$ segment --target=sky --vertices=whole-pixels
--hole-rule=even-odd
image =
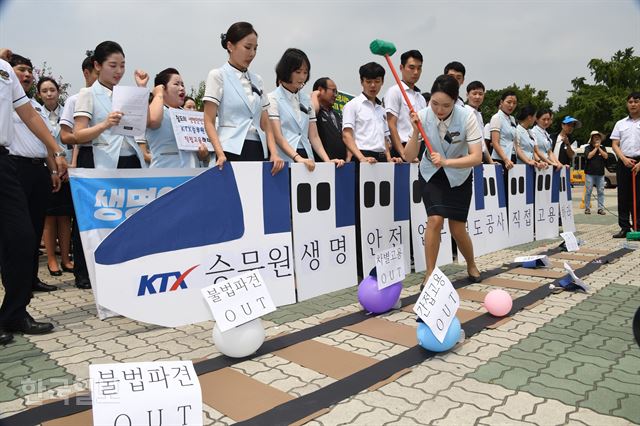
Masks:
[[[0,45],[30,58],[37,68],[46,60],[56,78],[60,74],[71,86],[71,93],[77,92],[84,84],[80,68],[85,52],[106,39],[121,43],[126,55],[127,73],[121,84],[134,85],[133,70],[139,67],[153,76],[166,67],[178,68],[188,89],[206,78],[208,72],[226,62],[227,54],[220,45],[219,36],[235,21],[251,21],[259,35],[258,53],[251,66],[252,71],[262,76],[267,93],[275,87],[275,65],[287,47],[296,47],[306,51],[311,63],[310,83],[304,90],[309,92],[315,78],[330,76],[343,92],[360,93],[358,67],[366,62],[377,61],[387,67],[383,57],[371,55],[368,45],[374,38],[394,42],[398,52],[392,58],[395,67],[399,67],[400,53],[410,49],[419,49],[424,57],[423,74],[417,86],[427,92],[448,61],[461,61],[467,68],[466,83],[480,79],[488,89],[500,89],[512,84],[530,84],[538,90],[547,90],[555,108],[565,103],[574,77],[585,76],[591,81],[587,64],[591,58],[608,59],[618,50],[633,46],[636,55],[640,55],[640,0],[450,0],[446,1],[360,0],[289,1],[147,0],[0,0]],[[384,91],[394,82],[387,68]]]

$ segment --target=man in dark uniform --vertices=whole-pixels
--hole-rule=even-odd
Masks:
[[[0,310],[0,344],[6,344],[12,341],[14,332],[28,334],[43,334],[53,330],[53,324],[46,322],[36,322],[26,310],[31,297],[32,283],[32,265],[36,254],[33,249],[36,242],[36,236],[29,216],[27,200],[18,178],[14,159],[10,157],[8,148],[14,140],[13,115],[14,110],[29,129],[46,145],[48,153],[55,161],[49,166],[56,168],[55,172],[62,176],[66,174],[67,165],[61,150],[49,132],[40,115],[33,109],[12,68],[5,60],[11,58],[11,52],[7,49],[0,49],[0,182],[0,237],[0,270],[5,293]]]
[[[341,159],[346,160],[347,150],[342,138],[342,116],[333,109],[338,91],[336,84],[326,76],[317,80],[313,85],[314,97],[317,102],[313,102],[316,111],[318,132],[326,152],[330,159]],[[318,157],[316,161],[321,161]]]

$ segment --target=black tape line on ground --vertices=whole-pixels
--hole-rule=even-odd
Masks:
[[[248,420],[236,423],[240,426],[279,425],[287,425],[320,411],[354,395],[388,378],[392,375],[406,368],[412,367],[439,354],[424,349],[417,345],[389,358],[388,358],[323,388],[275,407]],[[548,296],[553,291],[548,285],[544,285],[515,300],[510,315]],[[502,319],[486,313],[462,324],[466,336],[470,337]],[[630,249],[620,249],[580,268],[574,272],[580,277],[590,274],[605,264],[628,253]],[[560,278],[551,283],[557,286]]]
[[[337,330],[360,322],[376,316],[363,311],[359,311],[354,313],[339,317],[320,324],[266,341],[256,353],[244,358],[230,358],[222,355],[214,358],[194,363],[194,369],[198,375],[205,374],[249,360]],[[14,426],[35,425],[50,420],[67,416],[91,409],[91,404],[87,405],[87,396],[83,395],[82,397],[73,397],[34,407],[22,412],[0,420],[0,426]],[[499,267],[482,272],[483,278],[495,276],[521,266],[518,264],[505,264]],[[457,280],[452,283],[456,290],[472,284],[466,277]],[[416,294],[401,298],[402,306],[406,306],[415,302],[420,294]],[[549,255],[564,251],[559,247],[555,247],[539,254]]]

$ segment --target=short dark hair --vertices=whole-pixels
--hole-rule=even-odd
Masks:
[[[454,100],[457,100],[459,95],[459,86],[457,80],[453,76],[444,74],[437,77],[432,86],[431,91],[431,97],[434,93],[441,92],[446,94]]]
[[[327,89],[327,81],[331,79],[328,77],[321,77],[314,82],[312,89],[314,91],[321,89],[319,88]]]
[[[30,67],[30,68],[34,68],[30,59],[15,53],[13,53],[9,62],[12,68],[13,67],[20,65],[26,65]]]
[[[166,89],[166,87],[171,78],[172,75],[180,75],[177,69],[173,68],[167,68],[157,73],[154,79],[154,87],[160,85],[164,85]]]
[[[404,52],[401,56],[401,65],[403,66],[407,64],[408,59],[413,58],[420,61],[421,62],[423,62],[423,57],[420,51],[416,50],[411,50]]]
[[[379,64],[375,62],[370,62],[361,66],[359,69],[360,80],[367,79],[375,79],[379,77],[384,78],[385,73],[385,69]]]
[[[425,100],[428,105],[429,102],[431,97],[431,93],[429,92],[422,92],[421,94]]]
[[[517,121],[522,121],[526,119],[531,116],[535,116],[536,112],[536,110],[534,106],[530,105],[525,105],[527,106],[522,107],[519,112],[517,116]]]
[[[40,92],[41,85],[45,83],[46,82],[50,82],[55,86],[57,91],[61,91],[60,90],[59,84],[52,78],[47,76],[44,76],[39,79],[36,85],[37,91],[38,92]]]
[[[190,100],[197,104],[196,100],[192,97],[190,96],[186,96],[185,95],[184,100],[185,105],[187,101]]]
[[[241,21],[233,24],[228,28],[227,32],[221,35],[221,44],[223,49],[227,50],[227,42],[235,44],[247,36],[251,34],[255,34],[257,38],[258,35],[251,23]]]
[[[110,55],[114,54],[119,53],[125,56],[122,48],[118,43],[111,41],[104,41],[97,45],[95,49],[92,57],[93,61],[98,63],[103,64],[107,59]]]
[[[86,70],[92,71],[94,69],[93,56],[93,51],[86,51],[86,56],[83,60],[81,66],[81,68],[83,72]]]
[[[308,82],[310,73],[310,62],[306,54],[302,50],[295,48],[288,48],[278,62],[275,68],[276,74],[276,85],[279,85],[279,82],[290,83],[291,81],[291,75],[305,64],[307,65],[308,73],[305,83]]]
[[[504,101],[507,97],[511,96],[515,96],[517,99],[517,95],[515,91],[510,89],[503,91],[500,97],[500,101]]]
[[[444,69],[444,74],[447,74],[449,70],[454,70],[454,71],[462,73],[464,77],[466,73],[466,69],[463,64],[457,61],[454,61],[447,64]]]
[[[626,100],[629,101],[631,99],[640,99],[640,92],[636,91],[635,91],[633,92],[632,92],[628,95]]]
[[[484,85],[482,82],[478,81],[473,81],[467,85],[466,90],[467,93],[471,92],[472,90],[476,90],[480,89],[483,91],[485,91],[486,90]]]
[[[549,108],[540,108],[536,113],[536,118],[539,119],[546,114],[553,115],[553,111]]]

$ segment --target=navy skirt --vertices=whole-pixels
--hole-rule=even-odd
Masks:
[[[440,168],[430,179],[427,183],[420,173],[419,179],[422,187],[422,198],[428,216],[441,216],[445,218],[462,222],[466,222],[468,215],[472,193],[472,184],[473,174],[472,172],[461,186],[452,187],[443,168]]]

